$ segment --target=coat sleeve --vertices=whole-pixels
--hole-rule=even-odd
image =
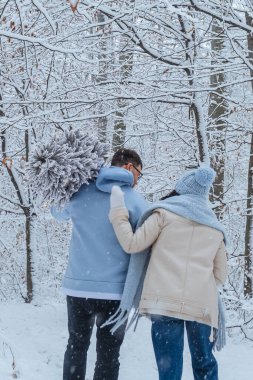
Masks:
[[[161,231],[162,227],[162,217],[160,211],[155,211],[134,233],[131,225],[129,221],[129,214],[127,208],[119,208],[115,209],[112,209],[109,214],[109,218],[113,226],[116,235],[121,245],[125,252],[130,253],[137,253],[142,251],[151,246],[155,242],[159,235]]]
[[[222,241],[216,254],[214,261],[214,275],[217,286],[219,286],[223,285],[227,277],[227,258],[226,254],[225,245],[223,241]]]

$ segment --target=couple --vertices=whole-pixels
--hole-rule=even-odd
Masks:
[[[121,149],[114,154],[110,168],[102,168],[95,182],[82,186],[63,211],[52,210],[53,215],[59,220],[71,219],[73,226],[69,260],[63,283],[63,289],[67,299],[69,339],[64,359],[63,380],[85,380],[87,354],[94,323],[97,327],[96,340],[97,358],[93,380],[117,380],[119,371],[119,351],[125,335],[126,320],[112,334],[113,324],[106,323],[119,309],[129,266],[130,254],[140,252],[152,246],[139,307],[140,313],[150,316],[152,323],[152,338],[159,375],[159,380],[181,380],[184,328],[185,324],[192,358],[192,365],[195,380],[218,380],[217,363],[212,353],[212,330],[217,327],[218,311],[217,286],[223,283],[226,277],[226,259],[223,228],[207,205],[208,193],[214,177],[214,172],[209,168],[202,168],[186,173],[177,183],[174,192],[156,205],[149,207],[142,196],[133,189],[141,176],[142,162],[135,150]],[[143,224],[133,233],[141,216]]]

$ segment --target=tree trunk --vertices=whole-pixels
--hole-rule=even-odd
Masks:
[[[199,161],[204,162],[208,164],[210,163],[209,152],[207,141],[206,124],[204,117],[203,108],[201,99],[200,95],[196,93],[192,93],[192,103],[189,108],[189,115],[193,116],[195,124],[195,128],[197,140]],[[184,69],[189,81],[189,87],[195,87],[195,81],[194,64],[197,54],[195,38],[196,38],[195,28],[187,21],[185,21],[181,15],[178,15],[178,19],[180,23],[181,27],[183,33],[188,33],[188,37],[191,36],[190,40],[185,40],[186,54],[185,58],[188,63],[188,67]],[[190,29],[190,34],[186,31]]]
[[[245,239],[245,259],[244,270],[245,274],[244,277],[244,295],[248,297],[253,297],[252,280],[252,267],[253,245],[253,134],[252,132],[251,137],[250,154],[248,170],[248,180],[247,203],[247,214],[246,218]]]
[[[208,148],[206,131],[205,124],[203,116],[203,108],[196,96],[191,106],[191,109],[193,113],[195,119],[195,123],[197,138],[198,143],[199,157],[200,161],[209,164],[210,161]]]
[[[125,142],[125,138],[126,126],[124,122],[124,108],[126,107],[127,103],[127,102],[121,99],[117,100],[117,105],[118,109],[115,115],[114,129],[113,133],[112,146],[113,150],[116,150],[123,146]],[[127,81],[127,78],[131,75],[133,63],[133,54],[131,53],[121,53],[119,57],[119,62],[121,74],[121,80],[123,81]]]
[[[15,169],[7,160],[8,158],[6,152],[6,134],[4,128],[1,132],[1,138],[2,156],[6,161],[5,166],[11,182],[18,198],[19,203],[25,217],[25,231],[26,253],[26,261],[25,265],[26,275],[26,293],[25,302],[30,303],[33,297],[33,289],[32,266],[32,258],[31,235],[31,206],[30,197],[28,192],[28,202],[23,198],[23,192],[20,187],[21,185],[18,181],[15,173]],[[28,161],[29,155],[29,132],[25,130],[25,141],[26,161]],[[0,116],[4,116],[4,112],[0,109]],[[2,98],[0,95],[0,101]]]
[[[33,297],[33,282],[32,269],[33,271],[32,264],[32,255],[33,251],[31,242],[32,236],[32,209],[30,193],[29,187],[27,190],[28,192],[28,204],[29,206],[24,208],[25,218],[26,219],[25,224],[25,230],[26,238],[25,236],[26,246],[26,273],[27,289],[27,293],[26,302],[29,303],[32,301]],[[29,150],[30,139],[29,130],[25,130],[25,144],[26,162],[30,161],[29,160],[29,154],[30,148]]]
[[[96,78],[96,82],[102,86],[104,86],[103,84],[107,79],[108,70],[108,66],[107,59],[108,61],[107,52],[107,39],[105,36],[105,26],[97,26],[97,32],[101,31],[101,35],[99,45],[99,51],[101,52],[98,57],[99,63],[99,72]],[[106,142],[107,138],[107,127],[108,121],[106,116],[101,116],[98,120],[97,126],[98,130],[98,136],[101,142]],[[106,18],[104,14],[97,9],[96,16],[96,20],[99,24],[105,22]],[[103,114],[105,110],[101,102],[98,107],[98,112]]]
[[[247,202],[246,226],[245,231],[245,248],[244,277],[244,295],[247,297],[253,297],[252,270],[253,242],[253,134],[252,132],[251,137],[250,152],[248,170],[248,179]],[[248,34],[247,39],[248,43],[249,57],[251,65],[253,64],[253,38],[252,34]],[[253,18],[246,12],[246,21],[248,25],[252,26],[253,22]],[[253,92],[253,70],[250,70],[250,75],[252,79],[251,83]]]
[[[210,80],[211,87],[215,88],[215,92],[210,93],[209,116],[211,121],[211,125],[209,129],[209,137],[211,164],[216,173],[216,177],[213,184],[213,190],[211,194],[211,202],[220,202],[220,206],[216,207],[215,211],[218,217],[221,218],[224,189],[224,179],[225,157],[225,136],[226,122],[225,117],[228,107],[227,103],[224,99],[223,95],[225,95],[225,89],[220,86],[225,83],[225,75],[220,68],[218,73],[211,73]],[[224,43],[223,30],[216,20],[213,20],[212,29],[212,38],[211,47],[212,53],[216,56],[221,56],[224,49]],[[221,60],[219,64],[222,64]]]
[[[25,299],[26,303],[30,303],[32,301],[33,297],[33,288],[32,267],[32,257],[31,236],[31,225],[32,227],[31,211],[29,207],[28,207],[24,209],[25,215],[25,231],[26,251],[26,281],[27,295]]]

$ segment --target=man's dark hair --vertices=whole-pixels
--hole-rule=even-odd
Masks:
[[[175,196],[179,196],[180,195],[176,190],[172,190],[169,194],[166,195],[161,198],[160,199],[160,200],[164,200],[171,197]]]
[[[124,148],[120,148],[122,149],[117,150],[114,155],[112,159],[111,164],[112,166],[116,166],[120,167],[129,163],[131,163],[136,166],[143,166],[142,163],[141,159],[137,152],[133,150]]]

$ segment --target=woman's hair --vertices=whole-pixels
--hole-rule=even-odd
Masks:
[[[175,190],[172,191],[168,194],[162,197],[160,200],[164,200],[170,197],[181,195]]]
[[[116,152],[113,157],[111,163],[112,166],[116,166],[120,167],[129,163],[131,163],[137,166],[143,166],[142,163],[141,159],[137,152],[133,150],[124,148],[122,148],[117,151]]]

